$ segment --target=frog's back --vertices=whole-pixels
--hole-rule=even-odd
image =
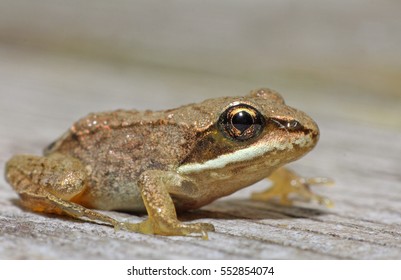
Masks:
[[[193,132],[186,124],[169,121],[164,112],[136,111],[120,111],[91,114],[75,123],[67,133],[45,150],[45,154],[56,152],[72,156],[79,159],[98,172],[110,172],[114,171],[121,173],[128,172],[136,176],[143,170],[154,169],[165,170],[177,165],[189,152],[192,144]]]

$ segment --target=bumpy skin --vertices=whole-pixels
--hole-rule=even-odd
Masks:
[[[280,178],[286,178],[265,193],[253,195],[254,199],[267,200],[277,195],[282,203],[289,204],[288,194],[294,192],[309,200],[313,199],[326,204],[330,202],[309,192],[309,183],[324,183],[324,180],[304,180],[280,167],[288,162],[298,159],[313,148],[318,141],[319,131],[315,122],[303,113],[286,105],[279,94],[268,89],[258,89],[243,97],[226,97],[207,100],[198,104],[192,104],[175,109],[155,112],[147,111],[119,111],[91,114],[75,123],[61,138],[49,146],[42,157],[23,155],[18,155],[9,160],[6,167],[6,178],[20,195],[23,204],[31,210],[61,214],[109,223],[116,227],[143,233],[170,235],[186,235],[199,232],[206,239],[208,231],[214,230],[211,224],[185,224],[178,221],[175,211],[199,208],[218,198],[232,193],[267,177],[279,168]],[[263,123],[250,128],[261,128],[256,132],[250,129],[244,135],[250,139],[232,139],[225,129],[233,124],[229,121],[222,127],[221,116],[226,109],[242,104],[249,105],[261,116]],[[90,209],[141,211],[147,211],[149,219],[137,224],[123,223]],[[299,179],[299,185],[293,186],[294,178]]]

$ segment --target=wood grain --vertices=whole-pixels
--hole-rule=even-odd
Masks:
[[[0,259],[401,259],[401,144],[401,132],[392,126],[377,127],[369,122],[369,117],[358,116],[360,120],[350,118],[341,111],[354,97],[340,94],[334,102],[324,102],[320,93],[310,92],[301,98],[285,93],[286,89],[276,88],[296,107],[300,107],[316,119],[322,130],[321,140],[315,151],[291,166],[305,176],[319,175],[332,177],[336,182],[335,186],[316,190],[335,201],[335,208],[327,209],[314,205],[299,204],[292,207],[249,201],[250,192],[266,188],[269,183],[263,182],[215,202],[198,211],[183,214],[179,217],[187,222],[195,221],[210,222],[216,226],[216,232],[210,234],[208,241],[192,237],[172,237],[150,236],[120,231],[115,233],[111,227],[55,216],[32,213],[19,207],[17,196],[1,177],[0,182]],[[38,52],[0,47],[0,169],[4,170],[4,163],[12,154],[21,153],[40,154],[42,148],[63,133],[74,120],[92,111],[112,110],[118,108],[167,108],[209,97],[211,91],[223,95],[245,93],[254,86],[249,82],[198,75],[188,75],[168,70],[164,72],[154,68],[120,68],[95,61],[86,61]],[[364,104],[352,104],[358,112],[385,101],[379,97]],[[111,212],[116,218],[136,221],[142,219],[125,213]],[[199,84],[198,80],[209,80],[208,84]],[[381,106],[375,114],[387,110]]]

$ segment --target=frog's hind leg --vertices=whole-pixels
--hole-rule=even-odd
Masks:
[[[6,165],[6,179],[18,193],[21,199],[21,204],[28,209],[38,212],[61,214],[68,215],[80,219],[85,218],[104,222],[112,225],[116,228],[120,228],[120,222],[108,216],[86,208],[73,202],[74,198],[78,196],[85,190],[88,173],[82,163],[75,158],[55,153],[51,155],[43,157],[26,155],[19,155],[15,156],[8,161]]]

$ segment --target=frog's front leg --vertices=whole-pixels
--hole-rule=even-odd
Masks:
[[[182,235],[199,234],[205,239],[207,239],[207,231],[214,231],[213,225],[205,223],[198,223],[188,224],[180,222],[177,218],[176,211],[171,195],[184,197],[193,195],[191,187],[186,188],[184,184],[192,184],[175,172],[156,170],[149,170],[141,174],[138,184],[141,190],[142,198],[148,214],[148,218],[144,221],[138,224],[124,223],[124,228],[131,231],[139,232],[149,234],[172,235]]]
[[[278,198],[280,204],[287,205],[292,205],[293,201],[289,195],[295,194],[295,199],[298,198],[307,201],[316,201],[321,204],[331,208],[333,204],[332,201],[327,198],[318,195],[312,192],[310,188],[311,185],[328,185],[333,183],[331,179],[322,177],[306,178],[301,177],[294,172],[286,168],[280,168],[273,173],[269,178],[273,183],[272,187],[271,187],[265,191],[258,193],[253,193],[251,197],[253,200],[264,201],[270,201]]]

